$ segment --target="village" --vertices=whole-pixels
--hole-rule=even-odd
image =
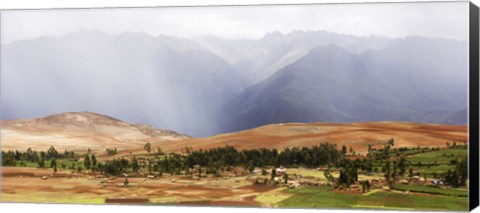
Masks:
[[[127,156],[116,159],[98,161],[93,153],[80,155],[66,152],[62,154],[51,147],[48,152],[40,154],[46,158],[52,156],[49,164],[40,159],[35,163],[22,161],[16,162],[18,166],[4,167],[2,171],[2,200],[20,202],[28,197],[33,202],[43,202],[47,199],[57,202],[80,203],[144,204],[169,205],[196,205],[284,207],[296,207],[298,199],[309,198],[301,204],[314,207],[331,205],[325,199],[332,196],[337,198],[340,206],[356,207],[347,200],[360,199],[358,208],[363,208],[367,204],[375,206],[386,204],[371,204],[379,196],[401,196],[394,199],[413,200],[418,196],[429,196],[432,200],[440,198],[450,200],[448,208],[458,208],[465,204],[468,191],[468,181],[462,177],[466,160],[461,160],[466,154],[466,145],[450,144],[441,148],[392,148],[395,141],[389,140],[384,146],[372,149],[367,153],[360,154],[352,150],[348,152],[346,146],[339,150],[328,144],[306,148],[286,149],[279,153],[275,150],[244,150],[238,151],[231,147],[216,148],[211,150],[195,151],[188,149],[181,155],[173,153],[166,155],[160,152],[155,153],[145,150],[144,154]],[[25,153],[8,151],[6,159],[30,159],[36,155],[34,150]],[[323,164],[320,160],[304,161],[302,156],[313,156],[324,157]],[[393,209],[404,208],[395,203],[388,203]],[[427,200],[419,205],[433,206],[433,203]],[[38,200],[32,199],[33,194],[42,195]],[[300,164],[294,164],[290,162],[305,162]],[[277,162],[287,162],[285,166]],[[256,166],[254,162],[265,166]],[[439,169],[449,168],[444,172]],[[313,197],[316,202],[309,201]]]

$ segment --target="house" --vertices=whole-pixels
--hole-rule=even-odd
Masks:
[[[260,168],[255,168],[252,172],[256,174],[261,174],[262,173],[262,169]]]
[[[322,171],[329,171],[329,167],[321,167],[317,168],[317,170]]]
[[[288,186],[286,187],[291,188],[296,188],[302,185],[297,181],[288,181]]]
[[[286,173],[287,169],[282,167],[276,169],[277,175],[281,175]]]
[[[425,177],[424,179],[423,177],[419,179],[419,183],[423,183],[422,184],[426,182]]]
[[[401,179],[400,184],[404,185],[408,185],[409,183],[409,181],[407,180],[402,180]]]
[[[421,179],[421,177],[417,176],[413,176],[411,180],[413,183],[419,183]]]

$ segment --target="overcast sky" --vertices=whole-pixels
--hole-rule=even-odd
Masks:
[[[300,5],[292,6],[254,6],[151,8],[113,9],[91,9],[2,11],[1,28],[1,43],[5,44],[18,40],[30,39],[41,36],[60,36],[67,33],[82,30],[98,30],[106,33],[117,34],[128,31],[139,32],[145,32],[152,35],[164,34],[185,37],[212,35],[228,39],[254,39],[259,38],[269,32],[278,31],[286,33],[296,30],[321,30],[361,36],[403,37],[409,35],[417,35],[429,37],[441,37],[462,40],[468,40],[468,2],[426,2],[420,3],[347,4]]]

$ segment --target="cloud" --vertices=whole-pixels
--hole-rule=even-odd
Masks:
[[[360,36],[370,36],[403,37],[409,35],[417,35],[429,37],[442,37],[463,40],[468,40],[468,2],[420,2],[418,3],[385,3],[351,4],[286,5],[268,6],[225,6],[203,7],[175,7],[116,9],[75,9],[53,10],[23,10],[6,11],[2,13],[2,45],[17,40],[31,39],[41,36],[59,36],[82,29],[97,30],[112,34],[118,34],[128,31],[143,32],[153,35],[163,34],[184,37],[189,37],[203,35],[212,35],[229,39],[250,39],[259,38],[269,32],[278,31],[285,33],[297,30],[322,30]]]

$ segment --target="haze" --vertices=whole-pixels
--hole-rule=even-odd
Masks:
[[[393,38],[414,35],[429,37],[439,37],[463,40],[468,40],[468,6],[468,2],[425,2],[421,3],[335,4],[273,6],[236,6],[155,8],[111,9],[86,9],[2,11],[2,26],[1,43],[6,44],[18,40],[32,39],[41,36],[59,36],[80,30],[97,30],[111,34],[119,34],[125,32],[143,32],[154,36],[162,34],[183,37],[210,35],[226,39],[258,39],[269,32],[278,31],[284,33],[295,31],[314,31],[323,30],[331,32],[361,36],[380,36]]]
[[[207,136],[281,122],[346,122],[394,120],[427,123],[441,123],[465,125],[467,116],[468,82],[468,2],[431,3],[337,4],[302,6],[183,7],[169,8],[2,11],[1,82],[1,119],[14,119],[39,117],[66,112],[78,112],[89,111],[114,117],[132,123],[142,123],[195,136]]]

